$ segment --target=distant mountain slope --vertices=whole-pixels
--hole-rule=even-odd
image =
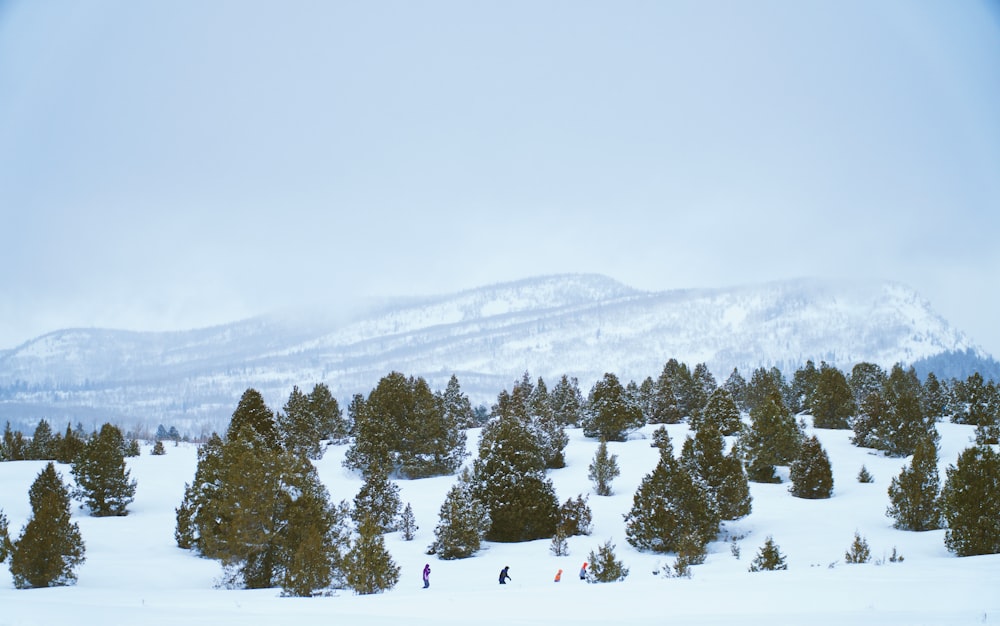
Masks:
[[[584,394],[601,374],[610,370],[626,380],[656,376],[671,356],[693,365],[704,361],[721,382],[735,366],[747,375],[758,366],[776,366],[790,373],[808,359],[826,361],[848,370],[858,360],[888,365],[924,361],[943,353],[958,353],[981,359],[990,358],[931,309],[914,291],[893,283],[848,283],[805,279],[731,288],[642,292],[599,275],[559,275],[488,286],[449,295],[370,304],[357,314],[273,315],[206,329],[165,333],[145,333],[75,328],[50,333],[0,355],[0,418],[33,425],[41,416],[54,422],[115,420],[154,428],[162,422],[196,431],[217,429],[229,417],[240,394],[250,385],[260,390],[274,409],[282,407],[293,384],[305,388],[324,381],[340,399],[367,392],[390,370],[423,377],[440,390],[454,372],[474,402],[489,403],[525,371],[552,383],[564,373],[578,378]]]

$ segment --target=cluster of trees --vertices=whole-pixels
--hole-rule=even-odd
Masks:
[[[633,506],[625,518],[626,539],[638,549],[678,554],[677,572],[701,561],[724,520],[740,519],[752,510],[748,481],[779,482],[777,466],[788,466],[792,496],[811,499],[832,497],[833,479],[829,459],[816,437],[806,438],[796,413],[810,412],[816,428],[851,429],[854,444],[913,459],[890,484],[888,514],[900,529],[923,530],[948,526],[946,545],[959,555],[1000,552],[1000,462],[994,449],[1000,427],[1000,390],[977,374],[964,381],[940,382],[931,373],[924,382],[897,364],[888,373],[872,363],[860,363],[847,375],[829,364],[807,362],[788,382],[777,368],[753,370],[749,382],[735,369],[721,386],[703,363],[692,368],[671,358],[658,377],[623,384],[613,373],[604,374],[583,398],[577,380],[564,375],[552,388],[525,373],[509,390],[501,391],[489,412],[474,409],[453,375],[444,391],[432,391],[424,379],[391,372],[367,396],[355,394],[344,414],[324,384],[307,394],[295,387],[281,412],[271,412],[258,392],[250,388],[240,400],[224,436],[213,435],[199,450],[197,470],[177,510],[177,545],[222,562],[230,585],[250,588],[279,586],[289,595],[305,596],[330,587],[349,587],[360,593],[375,593],[395,585],[399,570],[384,547],[383,533],[399,530],[410,540],[416,527],[409,504],[404,509],[394,480],[456,474],[467,456],[466,428],[484,423],[472,467],[460,472],[442,504],[429,553],[447,560],[475,555],[483,541],[515,542],[552,537],[552,553],[564,554],[567,536],[590,533],[590,510],[583,493],[560,505],[546,470],[565,467],[566,427],[577,426],[600,443],[588,473],[597,496],[608,496],[619,468],[607,442],[623,441],[642,425],[688,423],[690,431],[677,456],[665,427],[653,432],[660,459],[633,494]],[[0,446],[0,459],[49,458],[71,463],[76,487],[66,493],[83,501],[93,515],[124,515],[136,489],[123,460],[138,445],[109,424],[88,438],[68,427],[64,435],[54,435],[43,419],[30,441],[7,428]],[[343,464],[365,479],[355,499],[334,504],[312,465],[329,441],[351,443]],[[940,418],[976,426],[977,446],[965,451],[939,487],[936,423]],[[0,516],[0,557],[31,553],[27,526],[18,541],[10,541],[5,520]],[[55,504],[36,510],[31,525],[46,519],[69,538],[74,526]],[[783,562],[774,545],[765,545],[758,568],[773,569]],[[613,545],[597,554],[616,578]],[[82,540],[78,547],[64,547],[70,565],[83,559]],[[72,581],[71,571],[52,573],[47,585]],[[35,585],[38,578],[22,577],[24,585]]]
[[[127,507],[134,497],[137,483],[131,479],[125,463],[126,450],[130,448],[120,430],[115,425],[105,424],[102,428],[80,444],[80,449],[73,455],[71,472],[75,480],[75,487],[66,486],[51,460],[36,478],[29,491],[32,514],[17,539],[11,539],[7,520],[0,510],[0,562],[9,559],[12,576],[18,588],[59,586],[70,584],[76,580],[74,569],[84,561],[85,547],[77,524],[71,521],[71,497],[80,501],[96,517],[127,515]],[[41,427],[35,432],[45,434],[45,428]]]

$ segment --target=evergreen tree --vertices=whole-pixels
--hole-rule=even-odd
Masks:
[[[50,426],[46,420],[42,419],[38,424],[31,440],[27,447],[26,456],[31,459],[38,460],[50,460],[55,459],[55,443],[53,439],[53,434]]]
[[[399,579],[400,568],[395,564],[385,546],[384,540],[376,520],[365,518],[358,527],[358,536],[345,558],[345,576],[347,584],[359,595],[364,595],[381,593],[394,587]]]
[[[277,450],[281,448],[281,440],[274,414],[267,406],[261,394],[256,389],[248,388],[243,394],[232,416],[226,435],[227,441],[244,440],[249,441],[254,439],[261,447],[271,450]]]
[[[0,563],[5,562],[13,552],[13,545],[10,539],[9,532],[9,521],[1,508],[0,511]]]
[[[681,386],[681,364],[672,357],[665,365],[655,384],[651,401],[649,421],[653,423],[666,424],[675,424],[680,422],[684,416],[678,391]]]
[[[886,379],[885,373],[878,365],[867,362],[861,362],[854,365],[851,372],[849,384],[854,395],[856,405],[861,406],[870,394],[881,391]]]
[[[840,370],[823,362],[817,375],[815,385],[811,393],[809,403],[814,418],[813,425],[817,428],[845,429],[850,427],[850,418],[857,412],[854,397],[846,378]]]
[[[8,421],[5,428],[2,443],[0,443],[0,459],[7,461],[11,461],[26,460],[28,456],[28,444],[20,431],[12,431],[10,422]]]
[[[549,398],[554,418],[564,426],[576,426],[583,419],[584,400],[578,386],[578,381],[575,377],[571,378],[564,374],[557,383],[549,394]]]
[[[139,457],[141,450],[139,442],[136,438],[132,437],[128,439],[123,448],[123,453],[125,457]]]
[[[959,556],[968,556],[1000,553],[1000,455],[989,446],[980,445],[965,450],[958,456],[957,465],[948,466],[940,501],[944,519],[948,528],[945,537],[945,547]]]
[[[670,458],[673,458],[673,445],[668,431],[665,426],[661,426],[652,432],[652,440],[651,447],[659,448],[661,456],[665,455]]]
[[[400,517],[399,527],[402,534],[403,539],[407,541],[412,541],[414,538],[416,530],[419,528],[416,523],[411,504],[408,502],[404,508]]]
[[[717,506],[712,493],[700,478],[694,475],[674,459],[661,454],[660,460],[652,472],[644,477],[633,498],[633,506],[625,518],[627,541],[637,549],[658,552],[678,551],[685,541],[693,541],[701,548],[714,538],[718,531],[720,519]]]
[[[566,537],[592,534],[592,512],[589,506],[587,498],[580,494],[575,499],[569,498],[559,507],[558,514],[557,532],[561,532]]]
[[[100,431],[87,442],[82,452],[73,463],[71,471],[77,484],[73,495],[85,503],[93,516],[124,516],[128,514],[127,507],[134,499],[137,481],[130,479],[130,473],[126,466],[123,450],[123,436],[116,426],[106,423],[101,427]]]
[[[725,441],[713,422],[707,422],[692,436],[686,439],[681,451],[680,463],[690,472],[701,480],[709,488],[721,519],[730,520],[738,519],[749,514],[752,506],[748,482],[738,448],[734,447],[727,456],[725,452]]]
[[[337,401],[333,396],[328,386],[323,383],[317,383],[307,398],[308,408],[316,425],[318,439],[323,440],[328,440],[335,444],[345,443],[349,435],[349,426]]]
[[[367,474],[365,481],[354,500],[354,505],[352,516],[356,523],[360,523],[366,519],[377,526],[382,533],[397,531],[399,523],[399,517],[402,507],[399,486],[388,479],[388,475],[383,471],[372,471]]]
[[[623,581],[629,574],[629,569],[625,567],[622,562],[617,559],[615,552],[615,545],[609,540],[599,547],[596,555],[592,550],[589,555],[588,561],[591,565],[587,573],[587,581],[591,583],[602,583]]]
[[[775,473],[775,466],[788,464],[797,457],[802,435],[794,418],[785,406],[781,397],[775,390],[770,395],[758,401],[750,412],[751,426],[742,438],[741,445],[745,454],[749,480],[757,482],[781,482]]]
[[[712,392],[708,399],[704,409],[696,416],[691,417],[689,423],[692,430],[698,430],[706,423],[712,423],[723,435],[728,436],[739,434],[742,428],[739,411],[730,391],[725,388],[720,388]]]
[[[807,360],[806,364],[794,373],[791,385],[791,397],[790,410],[794,413],[798,413],[810,408],[815,415],[815,409],[811,404],[813,393],[817,385],[820,372],[816,368],[813,360]]]
[[[867,469],[865,465],[863,465],[857,477],[858,483],[865,483],[865,484],[874,482],[874,478]]]
[[[453,374],[450,379],[442,396],[443,408],[447,421],[457,424],[462,429],[474,428],[477,424],[473,408],[469,399],[462,391],[457,377]]]
[[[275,541],[275,551],[276,563],[273,574],[275,580],[280,580],[284,595],[307,597],[323,589],[342,585],[344,553],[350,539],[345,519],[347,506],[344,502],[340,507],[332,506],[325,488],[314,475],[299,481],[303,488],[298,491],[298,497],[285,502],[279,510],[285,522],[284,526],[280,526]],[[300,468],[308,473],[312,468],[299,458]],[[292,459],[295,455],[283,454],[283,458]]]
[[[924,413],[937,421],[947,415],[951,415],[949,396],[949,391],[946,384],[942,384],[933,372],[929,372],[924,382],[922,400]]]
[[[932,439],[924,439],[917,445],[911,464],[903,467],[899,475],[893,478],[888,490],[890,502],[886,514],[895,520],[894,527],[899,529],[917,531],[934,530],[940,528],[941,513],[938,499],[940,487],[938,468],[937,446]]]
[[[54,464],[50,462],[40,473],[29,490],[32,513],[18,540],[14,542],[10,562],[10,570],[15,585],[18,589],[69,585],[76,581],[75,569],[85,561],[85,547],[77,524],[71,521],[69,493],[55,469]]]
[[[870,549],[866,539],[856,531],[854,536],[854,540],[849,548],[845,553],[845,562],[849,564],[856,564],[867,563],[870,559]]]
[[[162,440],[156,440],[153,447],[151,451],[151,455],[157,456],[161,455],[165,455],[165,450]]]
[[[602,438],[607,441],[625,441],[629,433],[643,425],[641,409],[630,401],[618,379],[613,373],[605,373],[602,379],[595,383],[590,393],[583,423],[584,434],[588,437]]]
[[[867,394],[859,405],[859,411],[852,423],[853,434],[850,442],[859,447],[874,448],[878,446],[877,428],[886,418],[890,410],[889,405],[880,389]]]
[[[569,550],[567,538],[561,526],[557,526],[555,533],[550,544],[550,551],[553,555],[559,557],[569,555]]]
[[[759,549],[758,553],[752,562],[749,571],[753,572],[783,570],[787,570],[787,566],[785,556],[781,554],[780,549],[774,542],[772,537],[768,536],[763,546]]]
[[[428,549],[428,553],[435,554],[440,558],[446,560],[467,558],[478,552],[491,524],[488,510],[473,494],[470,474],[464,472],[456,483],[449,491],[439,511],[439,522],[434,532],[435,540]]]
[[[834,482],[829,458],[816,436],[811,436],[803,441],[798,458],[792,462],[790,469],[790,478],[792,485],[789,490],[795,497],[807,499],[822,499],[829,498],[832,494]]]
[[[785,400],[791,393],[780,370],[773,368],[769,370],[762,367],[755,369],[745,390],[744,397],[745,409],[751,413],[762,404],[772,402],[776,395],[788,413],[787,404]]]
[[[284,407],[276,416],[276,423],[283,447],[292,453],[299,454],[311,459],[317,459],[321,457],[321,447],[319,425],[311,410],[307,396],[300,390],[298,386],[294,386]]]
[[[620,475],[620,470],[617,463],[617,455],[609,455],[606,441],[602,439],[601,440],[594,458],[589,467],[588,477],[594,484],[596,494],[602,496],[609,496],[612,494],[611,483],[616,477]]]
[[[55,454],[58,461],[65,464],[71,464],[83,450],[85,446],[85,442],[76,431],[75,432],[68,423],[65,433],[59,441]]]
[[[517,417],[507,416],[494,419],[482,431],[479,449],[479,458],[473,463],[473,494],[488,508],[491,524],[487,537],[491,541],[512,542],[551,537],[555,530],[558,505],[552,483],[544,475],[544,459],[535,436],[527,423]]]
[[[564,451],[568,443],[568,437],[561,422],[556,416],[551,407],[551,401],[544,380],[539,377],[532,393],[529,397],[529,409],[535,432],[545,460],[546,468],[551,469],[557,469],[565,467],[565,460]]]
[[[699,418],[702,411],[706,405],[710,396],[718,389],[717,382],[709,369],[705,363],[697,363],[691,377],[690,393],[688,395],[688,412],[689,420]]]
[[[939,438],[935,426],[934,420],[924,415],[922,407],[922,388],[913,369],[905,370],[897,363],[891,371],[883,388],[883,392],[888,408],[882,419],[874,424],[874,443],[876,448],[885,451],[888,455],[896,457],[908,456],[913,453],[919,441],[926,437],[932,437],[935,441]]]
[[[746,397],[747,384],[744,378],[735,367],[730,375],[722,386],[722,388],[729,392],[738,410],[742,412],[748,410],[745,403]]]

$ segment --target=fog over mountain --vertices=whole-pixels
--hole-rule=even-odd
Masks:
[[[340,311],[281,313],[214,327],[178,332],[134,332],[98,329],[64,329],[47,334],[0,354],[0,418],[31,428],[43,416],[56,425],[80,421],[87,427],[107,421],[152,428],[165,423],[196,435],[223,427],[247,386],[260,390],[273,410],[281,409],[294,384],[306,390],[322,381],[344,405],[354,393],[366,394],[389,371],[425,377],[434,389],[443,389],[452,373],[475,404],[489,404],[525,372],[554,384],[563,373],[577,378],[584,395],[604,372],[614,372],[624,381],[656,377],[670,357],[689,364],[706,363],[721,384],[735,366],[747,379],[756,366],[778,366],[789,376],[808,359],[828,362],[848,371],[856,362],[869,361],[888,367],[897,362],[909,364],[948,353],[962,353],[971,358],[990,358],[968,337],[935,312],[919,294],[901,284],[842,282],[806,279],[727,288],[642,292],[600,275],[571,274],[534,278],[433,297],[371,303],[349,316]]]

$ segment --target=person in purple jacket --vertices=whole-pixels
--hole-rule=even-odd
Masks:
[[[423,588],[429,588],[429,580],[431,569],[428,562],[425,566],[423,570],[423,584],[424,582]]]

